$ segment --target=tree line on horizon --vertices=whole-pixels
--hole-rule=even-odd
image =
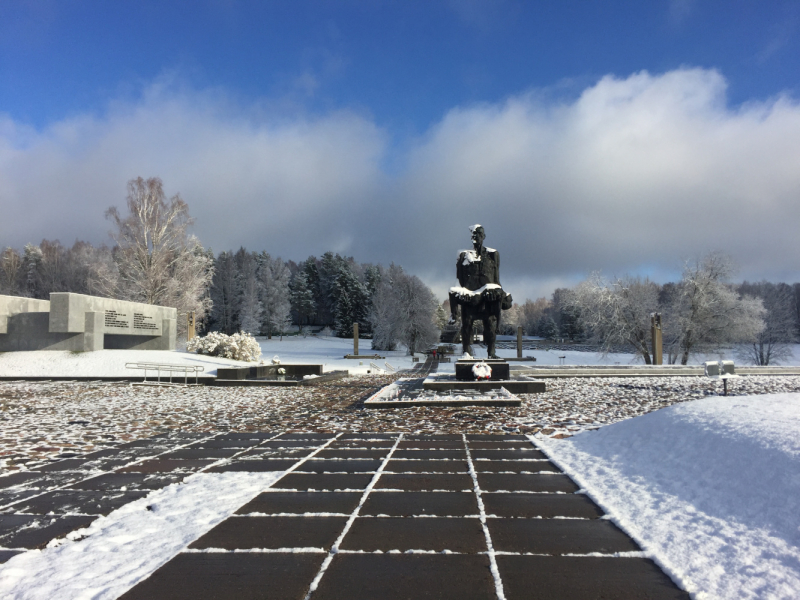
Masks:
[[[791,345],[800,339],[800,283],[744,282],[736,284],[731,281],[737,268],[731,258],[721,253],[710,253],[700,258],[686,261],[680,281],[659,284],[646,277],[628,275],[607,279],[595,272],[574,288],[558,288],[550,299],[542,298],[512,307],[506,318],[507,334],[519,324],[527,334],[550,339],[563,339],[595,345],[603,352],[631,351],[646,364],[652,364],[651,315],[661,314],[664,360],[670,364],[687,364],[691,356],[700,353],[714,354],[734,347],[737,358],[759,366],[779,364],[793,356]]]
[[[178,333],[186,336],[186,314],[194,311],[200,331],[244,332],[271,337],[287,333],[291,324],[328,328],[340,337],[350,337],[356,322],[363,337],[371,337],[376,350],[394,350],[400,344],[415,352],[436,343],[450,310],[447,301],[440,305],[426,284],[397,265],[385,266],[359,262],[332,252],[297,263],[243,248],[215,255],[187,231],[194,222],[179,194],[167,200],[160,178],[129,180],[126,217],[113,206],[105,214],[113,224],[111,247],[78,241],[68,248],[56,240],[44,240],[38,245],[28,244],[20,251],[7,246],[0,254],[0,294],[46,299],[51,292],[73,292],[174,307],[179,310]],[[650,314],[662,313],[664,353],[669,363],[687,364],[690,355],[736,345],[739,356],[757,365],[777,364],[791,356],[791,345],[800,335],[800,283],[730,282],[736,268],[728,256],[716,253],[686,263],[680,282],[659,284],[638,276],[605,279],[597,273],[573,288],[558,288],[551,297],[517,303],[502,315],[500,334],[513,334],[520,325],[527,335],[593,344],[605,352],[627,349],[651,364]]]
[[[356,322],[363,337],[372,337],[375,350],[394,350],[400,343],[411,352],[420,351],[437,342],[443,313],[430,289],[420,279],[398,267],[356,263],[355,259],[330,252],[298,263],[241,248],[237,251],[223,251],[216,255],[187,232],[194,221],[189,215],[188,205],[177,195],[167,200],[160,178],[134,179],[128,182],[127,215],[123,215],[113,206],[105,214],[115,227],[111,232],[113,246],[96,246],[80,240],[68,248],[56,240],[44,240],[38,245],[28,244],[20,251],[7,246],[0,254],[0,294],[47,299],[51,292],[74,292],[178,308],[178,334],[186,336],[186,314],[193,311],[200,332],[220,331],[229,334],[242,331],[255,335],[285,335],[294,322],[301,330],[310,325],[324,326],[342,337],[351,337]]]

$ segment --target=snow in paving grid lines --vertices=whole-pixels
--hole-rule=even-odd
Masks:
[[[21,553],[0,566],[0,597],[27,600],[114,599],[149,575],[192,542],[280,478],[284,472],[232,473],[196,474],[181,484],[174,484],[131,503],[94,522],[87,528],[73,532],[67,540],[56,540],[47,549]]]
[[[800,431],[800,394],[775,394],[758,396],[712,397],[676,405],[563,440],[536,437],[536,442],[606,510],[673,578],[696,598],[797,599],[800,595]]]
[[[294,388],[226,387],[153,388],[120,383],[70,382],[0,382],[0,472],[34,467],[60,456],[79,455],[172,430],[188,432],[240,431],[361,431],[484,433],[520,432],[564,435],[641,415],[677,403],[721,393],[721,383],[704,377],[612,378],[572,378],[547,380],[547,393],[523,395],[520,407],[424,407],[372,410],[358,404],[395,379],[385,375],[371,375]],[[745,376],[729,382],[729,393],[740,395],[789,392],[800,392],[800,377]]]

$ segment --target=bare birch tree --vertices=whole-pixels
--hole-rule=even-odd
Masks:
[[[22,267],[22,258],[16,250],[10,247],[6,247],[0,255],[0,293],[7,295],[18,295],[20,291],[19,280]]]
[[[116,245],[112,253],[117,272],[104,272],[98,277],[100,285],[121,299],[178,308],[178,333],[185,333],[187,312],[194,311],[197,319],[202,319],[210,308],[211,302],[205,292],[213,275],[213,261],[206,253],[195,237],[188,234],[188,229],[193,223],[186,203],[177,194],[167,201],[160,178],[139,178],[128,181],[127,205],[129,214],[123,218],[116,207],[109,208],[106,215],[117,228],[110,234]]]

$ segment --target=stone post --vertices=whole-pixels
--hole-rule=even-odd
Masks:
[[[662,336],[661,313],[651,313],[651,328],[652,350],[653,365],[663,365],[663,347]]]
[[[356,322],[353,326],[353,336],[354,350],[353,355],[359,355],[359,349],[358,345],[359,341],[359,336],[358,323]]]
[[[196,312],[192,311],[187,313],[187,342],[192,339],[196,334],[195,319],[195,313]]]
[[[517,331],[517,358],[522,358],[523,354],[522,353],[523,349],[522,348],[522,326],[518,326]]]
[[[86,352],[103,350],[104,346],[104,319],[105,313],[98,311],[93,311],[89,312],[85,312],[85,319],[84,332],[82,336],[82,351]]]

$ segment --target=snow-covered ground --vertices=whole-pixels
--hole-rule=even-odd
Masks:
[[[217,368],[253,364],[181,351],[127,350],[104,350],[100,351],[80,353],[65,351],[36,351],[0,353],[0,376],[5,377],[95,377],[132,376],[141,375],[142,371],[133,371],[125,368],[127,363],[140,362],[203,367],[202,375],[215,375]]]
[[[114,599],[145,578],[192,542],[281,477],[283,472],[257,473],[197,473],[180,484],[174,484],[128,504],[97,520],[88,527],[68,535],[69,540],[55,540],[45,550],[25,552],[12,558],[0,570],[0,597],[50,600],[55,598],[94,599]],[[80,544],[70,543],[72,539],[82,539]]]
[[[141,362],[180,365],[195,365],[203,367],[203,375],[215,375],[218,367],[244,366],[256,364],[197,354],[185,351],[103,350],[95,352],[43,351],[10,352],[0,353],[0,377],[100,377],[129,376],[141,374],[125,368],[126,363]],[[323,371],[348,370],[352,374],[365,374],[376,371],[369,363],[375,361],[385,372],[387,363],[396,369],[411,368],[412,360],[404,350],[392,352],[380,352],[384,360],[369,359],[357,360],[343,358],[353,351],[353,340],[333,337],[292,336],[272,339],[258,338],[262,351],[261,360],[268,363],[277,355],[284,364],[300,363],[323,364]],[[360,340],[360,354],[373,354],[370,340]]]
[[[203,366],[205,375],[216,375],[217,368],[255,364],[195,354],[184,351],[102,350],[104,351],[82,353],[62,351],[0,352],[0,377],[52,376],[57,377],[96,377],[129,376],[136,373],[125,368],[126,363],[137,362]],[[261,361],[270,362],[275,355],[284,363],[323,364],[323,371],[346,370],[354,375],[375,374],[375,370],[370,363],[376,363],[384,372],[388,370],[386,364],[398,370],[410,368],[413,364],[405,349],[388,352],[371,350],[371,340],[360,340],[359,354],[379,354],[386,359],[344,359],[345,355],[353,352],[353,339],[316,336],[288,336],[283,338],[257,338],[262,350]],[[537,360],[527,365],[619,365],[642,364],[637,357],[629,353],[604,354],[569,350],[524,350],[523,356],[534,356]],[[701,364],[705,360],[717,360],[721,358],[734,358],[723,353],[722,355],[694,355],[691,364]],[[793,358],[781,364],[800,365],[800,345],[793,345]],[[500,357],[511,359],[516,358],[516,349],[501,349],[496,352]],[[441,363],[438,370],[446,373],[454,370],[454,363]],[[486,357],[486,349],[475,345],[473,354],[480,358]],[[503,341],[514,341],[510,336],[502,336]]]
[[[698,599],[765,598],[800,598],[800,394],[774,394],[757,396],[711,397],[684,403],[561,440],[537,436],[536,442],[602,506],[673,578]]]
[[[348,338],[313,336],[290,336],[282,339],[276,338],[270,339],[258,338],[262,351],[262,359],[269,361],[276,354],[283,363],[300,363],[323,364],[323,371],[346,370],[355,375],[376,371],[369,365],[372,361],[385,371],[387,363],[397,370],[410,368],[413,364],[405,349],[394,351],[372,351],[371,340],[359,340],[359,354],[378,354],[386,359],[344,359],[345,355],[353,353],[353,340]]]

